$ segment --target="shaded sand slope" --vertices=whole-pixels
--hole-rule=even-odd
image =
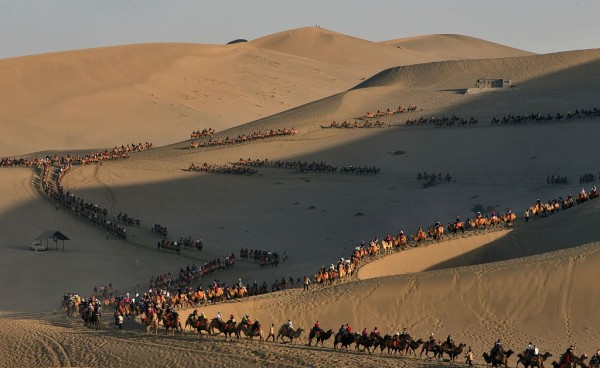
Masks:
[[[484,40],[464,35],[452,34],[432,34],[398,39],[379,42],[379,44],[383,44],[428,55],[431,58],[437,60],[451,60],[474,59],[496,58],[522,56],[533,55],[533,53]]]

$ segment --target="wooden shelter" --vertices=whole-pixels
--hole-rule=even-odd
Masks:
[[[63,253],[64,251],[65,240],[70,240],[68,237],[59,231],[55,230],[49,230],[44,232],[35,238],[35,240],[39,240],[41,242],[46,241],[46,249],[48,249],[48,244],[50,239],[52,239],[53,240],[55,244],[55,248],[58,249],[58,241],[62,239],[62,243]]]

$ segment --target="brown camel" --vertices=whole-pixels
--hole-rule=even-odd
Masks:
[[[212,335],[217,335],[221,333],[225,334],[225,339],[232,339],[231,335],[236,333],[236,328],[235,324],[226,323],[217,318],[213,318],[209,325],[209,333]],[[215,333],[215,328],[219,332]]]
[[[284,342],[283,338],[286,337],[290,339],[290,343],[293,343],[294,338],[298,339],[303,330],[302,328],[295,329],[289,329],[285,324],[280,327],[280,328],[276,337],[276,342],[281,337],[282,342]]]
[[[240,339],[242,333],[246,336],[252,341],[253,337],[257,336],[259,337],[259,341],[264,341],[262,328],[261,328],[259,324],[256,328],[254,325],[249,326],[245,323],[240,322],[237,326],[236,329],[236,334],[239,340],[239,337]]]
[[[509,351],[504,352],[504,351],[497,354],[493,357],[489,357],[491,356],[489,354],[484,352],[483,355],[482,355],[487,364],[491,364],[493,368],[494,367],[505,366],[503,367],[508,368],[508,358],[515,352],[511,349],[507,350]]]
[[[155,334],[157,334],[159,325],[159,320],[156,314],[154,312],[152,315],[151,313],[151,318],[149,318],[144,315],[142,317],[142,321],[145,325],[146,326],[147,334],[151,333],[152,328],[154,328],[155,332]]]
[[[525,352],[517,354],[518,360],[516,366],[517,368],[520,362],[525,368],[534,367],[543,368],[543,364],[547,359],[547,358],[552,356],[551,352],[547,352],[542,355],[532,355],[532,353],[525,351]]]

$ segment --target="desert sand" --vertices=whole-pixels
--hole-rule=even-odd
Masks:
[[[138,320],[125,321],[124,332],[116,329],[109,312],[98,331],[85,328],[79,318],[67,318],[60,310],[60,299],[66,291],[90,296],[94,287],[111,283],[122,293],[147,290],[150,277],[239,252],[241,247],[286,252],[290,260],[274,268],[262,269],[253,263],[240,261],[231,269],[210,275],[199,282],[205,287],[215,279],[231,284],[240,278],[247,283],[302,277],[349,255],[357,244],[403,231],[409,234],[438,220],[445,223],[474,216],[474,208],[512,209],[519,217],[513,227],[478,235],[470,233],[376,259],[363,266],[351,281],[305,292],[297,288],[199,308],[212,318],[217,312],[258,318],[266,330],[273,322],[277,328],[291,317],[295,326],[308,330],[318,319],[326,330],[348,323],[357,331],[376,326],[385,334],[407,327],[413,337],[425,339],[432,331],[440,340],[449,335],[473,348],[478,366],[497,338],[519,353],[532,340],[555,360],[571,344],[590,356],[598,349],[600,317],[595,281],[600,257],[597,229],[600,203],[593,200],[545,218],[523,220],[523,212],[539,198],[544,201],[580,191],[579,175],[598,172],[598,117],[504,125],[489,124],[491,118],[511,114],[557,114],[600,105],[600,51],[595,49],[540,55],[462,35],[432,35],[380,42],[362,40],[319,28],[302,28],[232,45],[153,44],[112,47],[0,60],[2,128],[0,157],[90,152],[129,143],[152,142],[155,148],[100,165],[75,166],[61,181],[66,190],[107,209],[111,216],[121,212],[141,218],[142,227],[127,227],[128,240],[120,240],[60,208],[39,189],[39,173],[29,168],[0,168],[1,279],[0,324],[0,366],[188,366],[416,366],[452,364],[410,357],[332,351],[331,339],[323,348],[306,347],[306,332],[293,344],[224,341],[223,335],[201,340],[190,331],[177,336],[147,335]],[[374,166],[382,170],[378,175],[346,175],[338,173],[298,173],[293,170],[259,167],[258,175],[246,176],[188,172],[189,164],[228,164],[241,158],[315,161],[337,166]],[[298,134],[233,145],[189,149],[192,129],[216,128],[216,139],[272,129],[295,128]],[[168,226],[170,239],[186,236],[203,239],[204,249],[173,254],[156,250],[159,237],[148,230],[155,222]],[[365,113],[416,105],[418,110],[380,118],[384,127],[368,129],[323,129],[333,121],[365,122]],[[52,228],[70,236],[64,251],[32,252],[27,247],[37,235]],[[479,118],[477,126],[404,125],[407,118],[454,116]],[[514,87],[505,92],[464,95],[481,78],[510,78]],[[452,175],[456,181],[425,188],[416,175],[425,171]],[[569,176],[569,185],[546,184],[548,174]]]

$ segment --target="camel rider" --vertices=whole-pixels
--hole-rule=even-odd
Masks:
[[[581,197],[585,197],[586,195],[585,189],[583,188],[582,187],[580,193]]]
[[[249,326],[250,326],[251,323],[250,322],[249,316],[250,315],[246,314],[242,317],[242,319],[241,323],[246,325]]]
[[[434,333],[431,333],[429,337],[429,340],[430,348],[433,348],[435,345],[435,340]]]
[[[455,228],[460,222],[460,218],[461,217],[457,216],[454,225],[455,223]]]
[[[388,233],[385,239],[386,242],[390,242],[391,241],[391,237]]]
[[[293,329],[293,325],[291,320],[289,319],[286,323],[285,325],[289,332],[290,330],[290,333]]]
[[[478,220],[482,218],[481,212],[477,212],[477,216],[476,217]],[[538,200],[539,202],[539,199]]]
[[[233,314],[231,314],[229,319],[226,323],[226,325],[235,325],[236,323],[235,319]]]
[[[317,321],[314,326],[315,330],[321,330],[321,326],[319,321]]]
[[[190,316],[194,318],[197,318],[198,311],[196,310],[198,309],[194,309],[194,310]]]
[[[455,347],[454,342],[450,333],[447,337],[446,342],[447,344],[450,348],[454,348]]]
[[[377,327],[375,327],[371,334],[372,337],[379,337],[380,334]]]
[[[205,314],[203,313],[205,312],[201,312],[200,317],[199,315],[199,320],[205,320],[206,318]]]
[[[592,194],[593,193],[597,192],[596,186],[594,184],[591,189]]]
[[[348,325],[350,324],[346,324],[345,327],[347,333],[350,334],[352,330],[351,326]]]
[[[366,328],[366,326],[363,330],[361,336],[362,334],[362,337],[366,339],[368,336],[368,332]]]
[[[506,211],[506,215],[510,215],[512,212],[510,208],[507,208]]]
[[[260,327],[260,323],[257,318],[254,323],[252,325],[251,330],[253,331],[257,331]]]
[[[435,226],[434,224],[436,231],[441,225],[441,224],[439,220],[438,219],[435,223]]]
[[[222,315],[220,311],[218,311],[216,315],[217,320],[221,321],[220,320],[222,319]]]
[[[399,335],[401,336],[406,339],[407,339],[409,335],[407,331],[407,330],[406,326],[404,329],[403,327],[402,333]]]
[[[528,342],[530,343],[527,345],[525,353],[529,355],[529,356],[533,356],[534,350],[534,344],[533,346],[532,342]]]
[[[172,311],[170,315],[170,320],[172,321],[176,321],[178,317],[178,312],[174,311]]]
[[[340,336],[344,336],[347,333],[346,326],[342,325],[341,326],[338,332]]]
[[[498,339],[491,350],[490,355],[493,359],[494,358],[503,351],[502,344],[500,339]]]
[[[538,356],[539,354],[539,349],[535,344],[534,347],[533,352],[534,356]]]
[[[572,362],[574,357],[575,357],[575,354],[573,345],[571,345],[566,351],[564,355],[563,362],[560,363],[565,363],[567,364]]]
[[[406,235],[404,233],[403,230],[400,230],[399,235],[399,237],[402,237]]]

